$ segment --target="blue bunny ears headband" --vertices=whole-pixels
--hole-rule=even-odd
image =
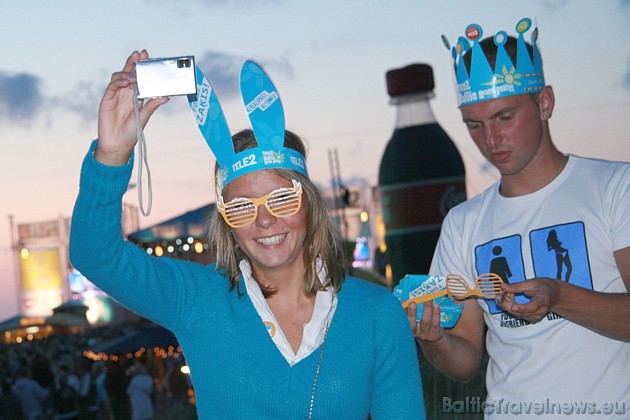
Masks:
[[[217,96],[202,71],[196,66],[197,93],[196,97],[189,98],[189,105],[199,129],[216,158],[219,168],[217,183],[218,191],[222,191],[228,183],[243,175],[256,171],[275,168],[291,169],[308,177],[304,156],[295,150],[284,146],[285,126],[283,107],[278,94],[272,82],[262,68],[252,61],[246,61],[242,67],[240,75],[240,87],[245,109],[249,117],[258,146],[235,153],[230,132]]]

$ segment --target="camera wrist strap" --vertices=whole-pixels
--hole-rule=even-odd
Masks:
[[[152,206],[152,196],[151,175],[147,156],[146,143],[142,126],[140,119],[138,100],[138,93],[137,84],[134,84],[133,102],[136,125],[136,133],[138,145],[139,163],[137,177],[138,200],[140,209],[143,215],[146,216],[150,215]],[[147,207],[146,212],[144,208],[142,189],[142,181],[143,163],[146,167],[147,175],[147,184],[148,192]]]

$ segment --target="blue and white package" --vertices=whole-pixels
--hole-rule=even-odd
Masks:
[[[417,321],[421,322],[424,302],[435,301],[440,305],[441,313],[440,325],[444,328],[451,328],[456,324],[460,317],[463,309],[463,303],[458,303],[450,298],[447,294],[446,285],[446,277],[434,275],[407,274],[399,283],[395,288],[393,292],[395,297],[399,299],[405,308],[411,302],[417,303]]]

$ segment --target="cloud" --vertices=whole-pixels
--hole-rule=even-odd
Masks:
[[[212,86],[217,91],[217,95],[222,99],[233,98],[239,95],[240,91],[239,84],[239,79],[240,69],[244,59],[243,57],[216,51],[207,50],[196,57],[196,65],[201,69]]]
[[[97,117],[98,108],[102,93],[101,87],[97,87],[93,82],[79,82],[70,92],[57,96],[47,96],[42,93],[42,80],[36,75],[25,73],[12,74],[0,71],[0,122],[22,126],[27,128],[43,114],[49,115],[56,110],[64,110],[77,115],[85,122],[94,122]]]
[[[556,0],[550,1],[552,0],[542,1],[542,6],[548,10],[553,12],[556,11],[561,10],[567,7],[568,1],[569,0],[559,0],[561,1]]]
[[[93,81],[80,81],[68,92],[52,96],[45,96],[41,90],[42,81],[38,76],[26,73],[11,73],[0,71],[0,122],[29,127],[43,112],[48,115],[56,111],[64,111],[77,115],[84,123],[94,123],[97,118],[99,104],[105,87]],[[196,63],[203,71],[221,100],[228,100],[240,97],[239,77],[242,64],[247,58],[242,56],[215,51],[207,50],[196,57]],[[292,65],[286,58],[273,58],[256,60],[274,80],[281,77],[288,78],[293,78],[294,72]]]
[[[52,106],[64,109],[79,116],[85,122],[93,122],[97,120],[100,101],[103,94],[104,86],[98,86],[93,82],[79,81],[71,91],[60,96],[51,99]]]
[[[44,107],[44,99],[40,90],[41,81],[37,76],[26,73],[21,73],[13,74],[5,72],[0,72],[0,121],[7,121],[12,123],[29,125],[37,116]]]
[[[226,99],[232,99],[240,95],[239,79],[242,64],[247,59],[246,57],[209,50],[204,52],[196,57],[196,65],[201,69],[221,100]],[[294,74],[293,68],[289,61],[285,58],[280,58],[276,59],[265,59],[257,60],[257,63],[265,70],[272,80],[281,76],[293,78]]]

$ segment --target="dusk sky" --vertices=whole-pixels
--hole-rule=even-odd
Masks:
[[[273,79],[284,105],[287,127],[305,138],[309,147],[308,167],[312,178],[323,186],[330,186],[328,151],[337,148],[344,182],[354,185],[374,185],[377,181],[380,158],[393,129],[395,111],[388,101],[385,80],[386,71],[413,63],[428,63],[434,67],[436,90],[432,105],[437,119],[457,144],[466,164],[468,195],[476,195],[497,179],[497,173],[485,163],[466,132],[456,103],[450,57],[439,36],[444,33],[453,43],[469,23],[479,23],[488,35],[504,30],[511,35],[519,18],[529,17],[537,22],[547,84],[553,85],[557,104],[550,124],[553,139],[562,151],[579,155],[630,161],[630,0],[487,1],[469,2],[450,0],[339,1],[237,0],[38,1],[4,2],[0,14],[0,176],[2,198],[0,208],[0,321],[17,314],[17,263],[10,246],[9,216],[13,215],[16,224],[70,217],[77,192],[81,161],[96,133],[97,106],[112,73],[120,69],[131,51],[146,48],[153,57],[193,55],[216,90],[232,132],[248,127],[238,90],[238,75],[244,59],[256,60]],[[197,129],[184,98],[175,98],[156,113],[145,131],[153,185],[153,212],[140,220],[143,228],[214,201],[212,170],[215,160]],[[138,205],[137,191],[133,190],[124,199],[129,205]]]

